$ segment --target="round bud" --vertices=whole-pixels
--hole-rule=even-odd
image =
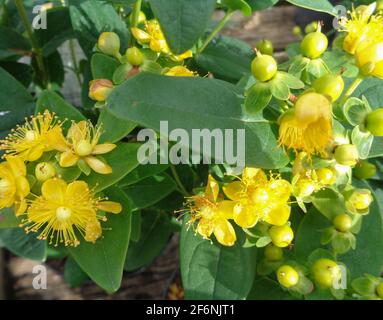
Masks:
[[[377,169],[375,165],[365,160],[363,160],[359,162],[354,169],[354,174],[357,178],[362,179],[369,179],[375,176],[377,172]]]
[[[355,166],[357,163],[359,159],[359,154],[357,149],[355,145],[348,144],[344,144],[337,147],[335,150],[334,156],[337,163],[346,166]]]
[[[143,24],[145,23],[147,19],[145,13],[142,11],[140,11],[138,17],[137,23],[138,25]],[[133,15],[131,14],[129,18],[130,20],[130,24],[133,24]]]
[[[375,136],[383,136],[383,108],[380,108],[368,114],[366,118],[365,124],[366,128],[369,132]]]
[[[112,91],[114,87],[113,83],[110,80],[106,79],[98,79],[90,81],[89,86],[89,97],[93,100],[101,102],[105,101],[109,95]]]
[[[306,57],[313,59],[319,58],[327,49],[328,47],[328,39],[325,34],[322,33],[318,31],[307,34],[301,42],[301,53]]]
[[[347,232],[351,229],[352,225],[352,219],[349,215],[345,214],[340,214],[336,216],[333,221],[333,224],[336,229],[341,232]]]
[[[273,244],[278,247],[283,248],[289,246],[293,240],[294,236],[293,230],[292,230],[290,226],[286,225],[282,226],[272,226],[269,230],[268,232]]]
[[[371,191],[367,189],[357,189],[353,191],[352,195],[348,198],[347,202],[354,208],[361,211],[368,209],[373,200],[373,198],[371,194]]]
[[[117,56],[119,55],[120,45],[120,39],[118,35],[116,33],[112,32],[103,32],[99,37],[97,46],[99,50],[103,53],[107,55],[113,56]]]
[[[313,87],[316,91],[316,92],[329,96],[334,103],[341,95],[344,89],[345,84],[343,79],[341,75],[328,74],[321,77],[314,81],[313,86]]]
[[[272,42],[269,40],[264,40],[266,39],[259,41],[256,45],[257,50],[262,54],[267,55],[273,56],[274,50]]]
[[[128,49],[127,48],[126,55],[128,63],[134,66],[138,66],[142,65],[144,61],[144,57],[141,51],[137,47],[133,47]]]
[[[338,282],[341,276],[341,269],[335,261],[328,259],[318,259],[314,264],[312,268],[312,274],[315,282],[320,286],[326,288],[330,288],[334,286],[334,284]]]
[[[328,168],[322,168],[315,171],[319,182],[322,184],[327,185],[331,185],[335,183],[336,183],[336,175],[333,170],[332,170]]]
[[[298,37],[302,35],[302,28],[301,30],[300,26],[294,26],[293,30],[292,31],[293,35],[297,36]]]
[[[270,245],[266,246],[264,253],[266,260],[271,261],[278,261],[282,260],[283,256],[283,250],[279,247],[276,246],[272,244],[268,244]]]
[[[277,271],[277,277],[278,281],[282,286],[286,288],[290,288],[298,284],[299,280],[299,275],[297,271],[289,265],[285,265],[280,267]]]
[[[51,163],[47,162],[42,162],[38,164],[37,164],[35,168],[35,175],[38,181],[43,182],[44,182],[52,178],[56,175],[56,170],[54,166]]]
[[[251,68],[252,68],[252,73],[254,77],[260,81],[265,82],[270,80],[276,75],[278,66],[276,61],[272,56],[268,55],[257,54],[259,55],[253,60]]]
[[[314,21],[306,25],[304,30],[306,34],[313,33],[311,32],[316,32],[318,27],[318,22],[316,21]]]
[[[377,294],[380,299],[383,299],[383,282],[382,282],[377,286],[376,291]]]

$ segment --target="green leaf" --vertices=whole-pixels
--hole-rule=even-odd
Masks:
[[[23,84],[25,88],[28,88],[32,81],[33,69],[29,64],[22,63],[10,61],[0,61],[0,67],[2,68],[9,73],[18,81]]]
[[[246,1],[242,0],[223,0],[223,4],[227,6],[229,9],[234,10],[232,11],[238,10],[242,11],[243,15],[246,16],[250,16],[252,12],[252,8],[250,6]]]
[[[102,224],[103,228],[103,236],[95,244],[86,242],[83,240],[79,246],[75,248],[72,247],[68,249],[69,253],[88,276],[97,284],[108,292],[114,292],[119,289],[122,278],[124,262],[128,249],[131,227],[131,211],[129,201],[122,190],[114,187],[105,191],[106,196],[111,200],[121,203],[123,207],[123,211],[119,214],[107,214],[108,220]]]
[[[70,0],[70,4],[69,9],[73,28],[79,42],[86,55],[90,57],[93,49],[98,40],[99,35],[103,32],[115,32],[119,35],[123,52],[126,48],[129,40],[129,34],[125,24],[115,10],[112,5],[101,1],[88,0],[86,1]]]
[[[2,68],[0,68],[0,99],[2,102],[0,106],[0,132],[8,131],[12,128],[17,124],[23,121],[25,117],[26,117],[33,113],[34,101],[32,97],[23,85],[20,83],[12,76]]]
[[[261,277],[263,278],[258,278],[254,281],[253,286],[246,300],[289,300],[293,299],[288,293],[287,291],[283,290],[280,284],[275,281],[270,279],[266,277]]]
[[[213,130],[218,128],[223,131],[227,129],[234,130],[234,146],[237,142],[235,137],[239,129],[245,129],[246,142],[241,141],[237,143],[245,144],[246,152],[246,165],[270,169],[284,166],[290,161],[283,149],[278,146],[276,127],[272,127],[270,123],[264,119],[258,120],[244,119],[241,105],[243,101],[240,88],[218,80],[199,78],[180,78],[168,77],[145,73],[141,73],[137,76],[128,80],[114,90],[108,98],[108,105],[111,111],[118,117],[132,121],[160,132],[160,121],[167,121],[169,126],[169,132],[164,132],[164,138],[174,129],[182,128],[192,137],[193,130],[204,129]],[[185,144],[183,140],[178,145],[188,148],[190,143]],[[228,141],[222,145],[230,145],[233,141]],[[147,90],[149,86],[151,90]]]
[[[142,222],[141,213],[140,211],[133,211],[132,214],[132,219],[131,226],[132,224],[131,231],[131,241],[136,242],[138,242],[141,237]]]
[[[185,290],[185,299],[212,300],[218,299],[223,300],[229,299],[234,300],[246,298],[251,290],[255,275],[256,267],[256,248],[242,248],[242,243],[244,240],[243,234],[239,232],[236,233],[240,238],[233,247],[227,247],[205,240],[200,236],[196,234],[191,226],[189,229],[185,221],[181,234],[180,253],[182,282]]]
[[[21,219],[15,216],[15,214],[13,208],[7,208],[0,210],[0,229],[13,228],[18,228],[21,223]]]
[[[85,283],[84,282],[88,280],[88,276],[87,275],[79,266],[72,257],[68,257],[68,258],[65,264],[64,274],[64,278],[66,282],[70,285],[71,288],[75,288],[80,286]]]
[[[36,233],[32,233],[26,234],[22,228],[13,228],[9,229],[0,229],[0,242],[10,251],[16,255],[32,260],[39,261],[45,261],[46,257],[46,241],[38,240],[36,237]]]
[[[286,72],[278,71],[278,72],[275,77],[278,80],[282,82],[290,88],[293,89],[301,89],[305,87],[305,84],[298,78]]]
[[[375,158],[383,156],[383,137],[375,137],[373,141],[369,155],[369,158]]]
[[[149,207],[153,205],[167,196],[171,193],[176,189],[176,185],[174,181],[166,174],[162,173],[163,174],[155,175],[140,181],[136,184],[125,187],[124,190],[127,195],[131,200],[133,209],[141,209]]]
[[[99,174],[93,171],[89,176],[82,176],[81,179],[87,182],[92,189],[93,187],[95,192],[99,192],[115,184],[127,175],[131,171],[138,166],[137,151],[141,144],[131,143],[119,143],[115,149],[111,152],[107,154],[103,155],[103,157],[108,164],[112,167],[113,171],[111,174],[105,175]]]
[[[0,59],[3,59],[14,56],[23,56],[27,54],[27,53],[31,51],[31,47],[29,41],[15,30],[11,28],[0,26]]]
[[[246,43],[240,40],[233,38],[224,36],[220,36],[216,41],[210,43],[202,53],[195,56],[195,59],[198,65],[212,73],[217,77],[232,80],[239,80],[245,75],[249,75],[250,73],[252,60],[255,56],[255,51]]]
[[[277,77],[276,77],[269,82],[271,94],[276,98],[284,101],[288,99],[290,95],[290,91],[288,85],[283,81],[282,81]]]
[[[255,114],[262,111],[270,102],[272,97],[269,84],[265,83],[256,83],[254,86],[249,89],[246,95],[245,104],[245,109],[247,113],[251,114]]]
[[[107,79],[111,80],[113,79],[113,75],[115,71],[120,64],[115,58],[106,55],[101,53],[96,53],[92,56],[91,63],[91,68],[93,79]]]
[[[376,276],[380,275],[383,262],[383,229],[382,222],[383,224],[381,213],[382,209],[379,204],[374,193],[374,201],[370,207],[370,212],[368,215],[363,217],[362,227],[357,236],[356,249],[350,251],[339,259],[346,264],[351,274],[352,278],[363,276],[366,273]],[[360,188],[368,188],[368,185],[355,179],[354,184]]]
[[[98,125],[102,125],[103,133],[100,139],[100,143],[111,142],[109,143],[114,143],[121,140],[134,130],[136,126],[136,124],[130,121],[123,119],[121,119],[110,112],[108,108],[106,108],[101,111],[98,121]]]
[[[157,256],[159,256],[169,242],[172,231],[169,216],[156,211],[145,211],[140,214],[142,220],[139,240],[135,243],[131,243],[125,263],[125,271],[133,271],[150,264]]]
[[[317,210],[321,213],[328,219],[331,221],[338,215],[346,212],[345,201],[343,195],[333,189],[325,188],[314,194],[312,201]]]
[[[193,47],[200,37],[204,34],[214,10],[215,6],[216,0],[148,0],[155,15],[158,19],[167,41],[172,52],[176,54],[181,54]]]
[[[43,114],[45,110],[48,110],[55,113],[55,115],[59,117],[62,121],[68,119],[63,125],[63,129],[68,129],[71,124],[71,120],[76,121],[81,121],[86,119],[79,110],[74,107],[64,100],[63,98],[53,91],[45,90],[41,94],[36,104],[36,109],[35,114],[39,113]]]
[[[70,18],[69,9],[65,7],[56,7],[47,11],[47,28],[34,30],[36,37],[39,42],[43,52],[43,56],[48,56],[51,54],[60,46],[66,41],[75,37]]]
[[[269,7],[276,5],[279,1],[280,0],[246,0],[254,11],[258,11],[263,10]]]
[[[120,187],[125,187],[136,183],[142,180],[151,176],[153,176],[163,172],[164,171],[169,167],[169,165],[161,164],[148,164],[144,165],[139,165],[131,172],[124,178],[118,183]]]
[[[294,5],[308,9],[321,12],[327,13],[331,15],[336,16],[337,14],[336,10],[330,2],[331,1],[325,0],[288,0],[286,1]]]

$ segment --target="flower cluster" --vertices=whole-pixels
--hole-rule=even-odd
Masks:
[[[244,229],[249,229],[254,227],[259,222],[271,227],[270,232],[270,237],[273,238],[273,226],[281,228],[289,228],[288,223],[291,209],[289,205],[289,200],[292,190],[291,184],[287,181],[277,176],[270,175],[269,179],[262,169],[252,168],[245,168],[240,179],[223,185],[223,194],[220,194],[220,187],[217,181],[211,176],[209,176],[208,183],[204,193],[200,195],[196,195],[188,199],[191,216],[190,225],[198,221],[196,231],[207,240],[214,234],[218,242],[226,246],[233,246],[237,238],[232,223],[228,220],[232,220],[236,225]],[[276,240],[278,246],[286,246],[291,242],[292,236],[287,239],[282,239]],[[279,237],[279,233],[274,238]],[[227,199],[224,199],[224,194]]]
[[[66,136],[63,134],[62,123],[49,110],[25,120],[25,125],[16,127],[6,139],[0,142],[0,150],[5,151],[4,161],[0,163],[0,209],[14,207],[15,215],[23,217],[21,226],[25,227],[26,232],[34,232],[39,233],[38,239],[47,240],[56,245],[61,244],[75,246],[81,244],[77,237],[82,236],[87,242],[94,242],[102,235],[102,228],[100,222],[107,220],[103,212],[120,213],[122,209],[121,205],[96,196],[85,181],[66,181],[57,173],[64,168],[71,167],[76,165],[89,168],[100,174],[108,174],[112,173],[112,168],[96,156],[112,151],[116,146],[112,144],[98,144],[101,133],[101,129],[92,125],[89,121],[73,122]]]

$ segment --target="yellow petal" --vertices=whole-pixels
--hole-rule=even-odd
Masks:
[[[131,29],[132,34],[140,43],[144,44],[149,43],[151,39],[150,35],[144,31],[138,28],[134,27],[132,28]]]
[[[218,214],[227,219],[231,219],[233,218],[234,208],[236,204],[236,202],[232,201],[228,201],[226,200],[219,203],[218,204],[218,209],[217,207],[218,213]]]
[[[25,199],[22,200],[16,203],[15,208],[15,213],[17,217],[22,215],[26,213],[27,209],[27,203]]]
[[[115,144],[105,143],[107,144],[102,144],[96,145],[93,149],[92,154],[94,155],[105,154],[110,152],[116,148],[116,146]]]
[[[240,200],[244,193],[245,189],[245,188],[244,184],[240,181],[235,181],[228,184],[223,187],[223,190],[225,194],[229,199],[237,201]]]
[[[70,138],[72,140],[73,144],[77,144],[80,141],[86,138],[87,132],[88,122],[84,120],[77,123],[73,123],[71,127],[69,128],[68,133],[68,138]]]
[[[219,185],[217,181],[212,177],[214,176],[209,175],[207,185],[205,190],[205,194],[209,201],[215,202],[218,196],[219,192]]]
[[[85,228],[85,240],[89,242],[95,243],[98,238],[102,235],[102,230],[100,222],[96,219],[91,219],[87,224]]]
[[[75,198],[79,196],[80,195],[85,197],[85,195],[89,194],[89,188],[87,183],[83,181],[75,181],[71,183],[70,183],[67,188],[66,191],[66,197],[69,198]]]
[[[41,158],[41,157],[46,149],[45,145],[41,144],[40,144],[36,146],[27,151],[26,154],[25,159],[28,161],[32,162],[36,161]]]
[[[48,132],[46,137],[49,148],[63,152],[65,152],[68,148],[68,144],[64,136],[63,136],[61,127],[57,126]]]
[[[16,179],[17,193],[17,194],[20,198],[24,198],[28,196],[30,192],[30,186],[28,181],[25,177],[21,176]]]
[[[104,175],[113,173],[112,172],[112,168],[111,167],[95,157],[88,157],[84,158],[85,162],[96,172],[100,174],[104,174]]]
[[[21,176],[25,176],[26,174],[26,167],[24,161],[20,158],[16,156],[7,156],[6,159],[10,169],[11,169],[12,173],[15,177]]]
[[[215,220],[214,234],[218,242],[225,246],[232,246],[235,244],[236,240],[236,236],[235,231],[233,227],[229,221],[225,219],[220,219],[216,221]]]
[[[278,226],[282,226],[286,224],[288,221],[290,217],[291,211],[291,207],[286,204],[281,206],[280,206],[273,209],[265,216],[264,221],[272,225]]]
[[[254,207],[240,204],[237,204],[234,208],[234,213],[233,215],[235,223],[239,226],[243,228],[249,228],[253,227],[257,223],[259,219],[259,215]]]
[[[111,213],[117,214],[121,213],[122,209],[122,207],[120,203],[109,201],[104,201],[99,203],[98,208],[99,210]]]
[[[79,160],[79,156],[78,156],[71,151],[70,150],[61,154],[59,163],[61,167],[65,167],[63,168],[75,166]]]
[[[268,186],[269,192],[271,196],[276,202],[280,203],[284,203],[288,201],[290,197],[292,192],[292,188],[291,184],[287,181],[282,179],[277,179],[279,180],[271,180]]]
[[[242,174],[242,178],[245,184],[249,185],[253,184],[257,185],[266,183],[268,179],[267,178],[266,174],[264,173],[262,169],[256,168],[251,168],[247,167],[249,168],[245,168]]]
[[[197,231],[203,238],[208,239],[209,239],[214,230],[214,226],[211,219],[203,219],[202,217],[198,223],[197,227]]]
[[[53,179],[47,180],[42,186],[42,194],[45,199],[49,201],[58,203],[59,204],[64,204],[65,196],[67,188],[67,184],[64,180],[55,178]]]

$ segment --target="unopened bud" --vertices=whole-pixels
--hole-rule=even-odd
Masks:
[[[106,79],[98,79],[96,80],[92,80],[90,83],[89,93],[89,97],[93,100],[101,102],[105,101],[113,89],[114,87],[113,83],[110,80]]]
[[[357,163],[359,159],[359,154],[357,149],[355,145],[347,144],[346,144],[338,146],[335,150],[335,152],[334,156],[338,164],[346,166],[355,166]]]

